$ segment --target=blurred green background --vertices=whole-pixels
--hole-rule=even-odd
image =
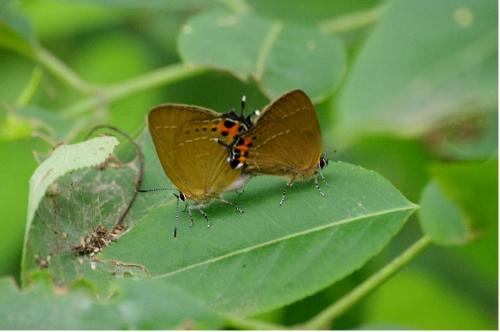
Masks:
[[[498,58],[498,10],[496,1],[406,1],[398,2],[334,0],[295,1],[237,0],[214,1],[24,0],[6,2],[0,6],[0,21],[16,20],[20,31],[31,26],[37,41],[75,72],[83,80],[99,86],[122,82],[182,61],[178,51],[178,37],[184,23],[195,15],[216,8],[232,11],[249,11],[258,17],[310,27],[320,27],[329,37],[338,39],[346,48],[347,64],[337,87],[316,105],[330,159],[347,161],[382,173],[411,201],[418,203],[424,188],[431,179],[440,179],[436,164],[477,164],[498,158],[497,62]],[[144,116],[153,105],[166,102],[189,103],[224,111],[238,106],[241,95],[246,94],[250,109],[261,108],[270,100],[258,79],[241,80],[228,70],[207,70],[186,79],[144,90],[111,103],[85,111],[78,117],[63,118],[61,111],[85,98],[85,93],[75,91],[33,58],[2,42],[2,34],[8,33],[4,25],[0,25],[0,206],[0,274],[18,277],[26,214],[29,178],[37,165],[36,155],[48,153],[60,141],[79,140],[94,123],[111,123],[137,136],[144,127]],[[477,239],[465,245],[431,247],[409,267],[389,281],[337,321],[334,328],[496,329],[498,318],[498,248],[497,201],[497,170],[493,176],[483,175],[496,190],[475,192],[472,203],[488,213],[493,222],[482,228]],[[389,259],[408,247],[422,232],[414,215],[396,239],[366,266],[347,279],[311,297],[263,316],[267,320],[288,324],[304,321],[380,268]],[[39,79],[28,102],[23,102],[22,94]],[[212,42],[214,48],[222,47],[223,40]],[[85,116],[91,114],[90,121],[85,122]]]

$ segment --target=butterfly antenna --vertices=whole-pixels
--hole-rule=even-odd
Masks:
[[[337,150],[329,148],[325,148],[324,153],[323,151],[323,156],[327,159],[331,159],[332,155],[338,152],[337,151]]]
[[[243,95],[241,101],[241,105],[240,118],[243,119],[244,119],[244,112],[246,104],[246,97],[247,96]]]
[[[282,192],[282,196],[279,204],[281,208],[283,205],[284,201],[285,201],[287,196],[287,192],[292,186],[294,182],[294,180],[292,179],[288,181],[285,187]]]

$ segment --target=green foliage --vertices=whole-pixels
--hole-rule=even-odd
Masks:
[[[436,178],[425,189],[422,195],[420,217],[424,231],[430,235],[435,242],[442,244],[463,244],[481,235],[487,228],[491,228],[498,218],[498,208],[496,204],[498,200],[497,186],[498,180],[498,164],[495,160],[482,163],[440,164],[432,165],[431,171]],[[484,196],[477,193],[488,193]]]
[[[470,1],[447,0],[443,1],[424,0],[420,1],[393,1],[359,54],[342,94],[339,106],[342,124],[339,128],[343,134],[351,136],[359,131],[382,132],[392,132],[406,136],[420,135],[448,118],[451,114],[495,110],[497,98],[497,2],[488,0]],[[421,23],[425,16],[425,24]]]
[[[145,216],[139,219],[137,227],[113,246],[104,251],[102,259],[134,262],[146,267],[150,274],[175,283],[204,299],[219,311],[245,316],[266,311],[296,300],[313,293],[353,272],[380,250],[401,227],[415,207],[400,195],[389,183],[373,173],[348,164],[333,163],[325,173],[330,186],[324,189],[327,196],[324,200],[311,184],[298,185],[290,192],[284,208],[279,207],[279,193],[284,184],[283,180],[259,178],[252,180],[238,202],[245,211],[244,216],[231,211],[217,203],[205,210],[213,221],[211,229],[207,230],[201,218],[192,229],[188,229],[186,216],[182,214],[178,240],[172,240],[171,235],[175,213],[175,199],[169,194],[162,205],[149,210]],[[170,260],[164,260],[164,252],[169,252]],[[153,183],[162,183],[162,176]]]
[[[288,327],[352,329],[366,328],[481,329],[498,327],[498,221],[497,4],[490,0],[333,1],[239,0],[140,1],[136,0],[24,1],[8,0],[0,2],[0,73],[7,81],[0,90],[0,206],[5,222],[0,223],[0,272],[22,280],[20,291],[9,278],[0,279],[0,328],[104,329],[181,329],[199,328],[284,329]],[[142,164],[130,143],[120,145],[112,136],[82,141],[93,125],[110,122],[137,137],[145,159],[142,188],[172,187],[160,165],[147,130],[143,130],[145,114],[154,105],[166,102],[194,104],[225,112],[238,106],[242,94],[247,96],[248,110],[262,109],[269,100],[294,87],[304,89],[314,101],[323,132],[325,151],[332,161],[324,173],[329,185],[321,185],[327,196],[323,199],[311,183],[295,183],[283,208],[278,206],[284,179],[258,176],[249,183],[243,195],[225,195],[246,211],[243,215],[217,201],[206,208],[212,226],[209,230],[197,211],[192,229],[181,205],[177,240],[171,236],[176,220],[176,201],[171,191],[134,195]],[[413,267],[388,280],[410,262]]]
[[[115,283],[112,296],[108,299],[102,300],[96,300],[91,291],[83,284],[77,284],[69,288],[54,288],[50,285],[50,281],[39,282],[25,291],[19,291],[11,279],[3,278],[0,282],[0,292],[2,296],[0,303],[1,313],[0,328],[27,329],[144,329],[215,329],[221,326],[222,320],[198,300],[174,286],[152,280],[139,283],[132,280],[122,280]]]
[[[63,145],[54,150],[50,157],[41,164],[34,173],[30,181],[30,194],[28,208],[28,221],[27,228],[29,229],[31,222],[40,202],[50,185],[54,183],[58,178],[67,173],[74,170],[86,167],[94,166],[102,163],[108,158],[118,143],[117,139],[113,137],[103,137],[89,140],[85,142],[72,145]]]
[[[0,46],[1,46],[15,50],[26,55],[33,55],[32,47],[35,43],[35,37],[31,28],[30,22],[16,12],[15,8],[18,4],[18,2],[14,0],[5,0],[0,3]]]
[[[468,221],[461,213],[458,207],[451,202],[440,189],[436,182],[431,182],[424,190],[422,195],[420,216],[424,232],[430,235],[435,242],[443,245],[450,244],[454,245],[463,244],[471,239],[471,232]]]
[[[13,274],[13,271],[18,272],[20,264],[21,252],[26,221],[26,215],[27,199],[29,191],[28,181],[37,164],[33,157],[32,151],[45,148],[45,145],[34,139],[23,138],[13,141],[5,142],[0,140],[0,154],[3,156],[0,165],[0,182],[5,189],[0,190],[0,200],[2,203],[2,223],[0,223],[0,267],[0,274]]]
[[[366,323],[363,328],[372,329],[391,328],[405,329],[409,328],[416,329],[491,329],[495,327],[487,313],[477,307],[465,295],[461,294],[448,283],[422,269],[411,269],[403,271],[373,293],[366,301]]]
[[[338,83],[345,68],[345,51],[340,41],[322,34],[319,29],[290,25],[277,20],[272,20],[251,14],[243,14],[239,15],[220,10],[207,12],[193,18],[184,25],[179,40],[179,50],[184,61],[195,64],[202,64],[226,70],[243,80],[253,77],[267,96],[274,98],[294,88],[302,88],[317,102],[323,100],[331,94]]]
[[[125,194],[118,194],[130,189],[135,174],[123,170],[80,172],[58,182],[58,193],[47,196],[37,212],[28,243],[28,263],[23,272],[29,280],[27,273],[40,267],[40,258],[50,257],[50,269],[58,284],[67,284],[78,278],[87,277],[99,283],[115,275],[130,274],[142,277],[150,277],[176,284],[210,304],[216,311],[239,316],[246,316],[266,311],[294,301],[315,292],[344,277],[358,268],[381,249],[398,231],[415,208],[386,181],[374,173],[344,163],[335,163],[325,173],[330,185],[325,191],[327,198],[322,198],[311,184],[298,185],[289,195],[285,209],[278,206],[280,189],[284,184],[282,180],[255,179],[238,203],[247,210],[244,215],[221,210],[220,203],[215,203],[206,210],[214,224],[210,230],[197,224],[190,230],[186,214],[182,213],[177,240],[171,236],[176,213],[175,198],[169,194],[167,199],[160,194],[141,194],[139,203],[132,208],[133,229],[104,251],[97,261],[76,255],[69,250],[79,244],[78,236],[92,231],[99,225],[112,226],[127,199]],[[155,152],[148,135],[142,142],[148,167],[160,169]],[[149,173],[146,183],[166,183],[163,173]],[[106,192],[125,197],[114,201]],[[59,216],[65,216],[65,223],[59,222]],[[166,251],[170,258],[165,260]]]

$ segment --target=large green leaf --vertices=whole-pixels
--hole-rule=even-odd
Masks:
[[[436,126],[451,116],[468,112],[489,111],[497,109],[497,2],[488,0],[446,0],[440,1],[425,0],[421,1],[393,1],[357,57],[342,94],[339,105],[340,121],[339,129],[348,137],[363,131],[387,131],[404,135],[418,135]]]
[[[221,326],[222,320],[209,310],[205,305],[177,287],[156,281],[144,281],[121,280],[114,285],[114,296],[108,300],[96,300],[85,287],[74,287],[70,289],[52,288],[48,282],[37,282],[26,291],[20,291],[14,284],[13,280],[5,278],[0,280],[0,329],[7,329],[117,329],[190,329],[195,328],[208,329],[214,329]]]
[[[498,221],[498,163],[495,159],[486,162],[478,163],[433,164],[431,169],[434,179],[426,188],[422,194],[421,203],[420,219],[424,230],[437,243],[447,245],[465,243],[481,235],[492,228],[493,223]]]
[[[284,183],[281,179],[265,177],[257,178],[250,183],[240,201],[240,206],[246,210],[242,216],[229,207],[215,203],[206,210],[213,225],[211,229],[207,229],[202,218],[190,230],[185,212],[181,214],[181,221],[177,239],[171,238],[175,220],[175,200],[170,193],[165,194],[163,204],[149,210],[143,218],[137,221],[133,230],[125,235],[116,243],[106,249],[100,257],[101,261],[117,261],[138,264],[145,267],[150,275],[177,284],[202,298],[219,311],[239,315],[249,315],[269,310],[304,297],[315,292],[344,277],[357,269],[373,256],[396,234],[415,207],[385,180],[376,174],[358,167],[342,163],[333,163],[325,173],[331,187],[324,187],[327,199],[322,198],[311,183],[294,186],[284,207],[280,208],[278,203]],[[146,175],[147,186],[166,186],[165,176],[161,174],[155,179]],[[149,155],[149,160],[159,167],[156,157]],[[146,157],[155,150],[146,146]]]
[[[179,52],[185,62],[205,65],[229,71],[242,80],[252,77],[256,80],[265,94],[271,98],[279,96],[284,92],[296,88],[302,88],[317,102],[331,95],[343,74],[346,60],[344,48],[341,42],[335,38],[324,35],[317,28],[292,25],[251,14],[235,14],[221,10],[212,10],[193,17],[185,24],[179,38]]]

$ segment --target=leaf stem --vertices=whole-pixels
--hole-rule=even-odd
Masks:
[[[186,65],[180,63],[167,66],[150,72],[138,77],[131,79],[127,81],[106,87],[101,87],[96,94],[80,101],[61,111],[66,117],[72,117],[80,115],[88,110],[95,108],[145,90],[165,84],[172,83],[206,72],[208,69],[200,66]]]
[[[307,330],[327,328],[331,322],[345,312],[357,302],[372,291],[374,290],[390,277],[400,270],[430,244],[431,240],[429,236],[424,235],[406,250],[377,272],[337,301],[322,311],[299,328],[307,329]]]
[[[49,71],[54,75],[78,91],[86,94],[90,94],[94,92],[95,88],[84,81],[70,68],[64,63],[59,59],[47,50],[40,46],[34,48],[34,55],[35,59]]]
[[[334,17],[323,21],[319,25],[320,30],[328,34],[333,34],[346,31],[355,30],[372,24],[378,20],[385,10],[387,6],[386,4],[382,4],[375,7],[366,10]]]
[[[34,69],[29,82],[23,90],[18,99],[16,102],[16,107],[19,108],[26,106],[31,100],[37,89],[41,80],[42,76],[42,71],[39,66],[38,66],[34,68]]]

